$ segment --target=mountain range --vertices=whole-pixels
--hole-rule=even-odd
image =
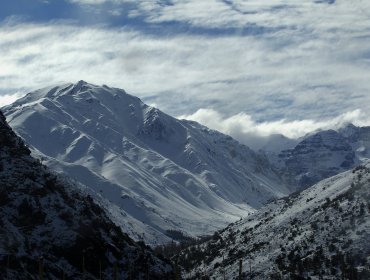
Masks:
[[[9,123],[29,146],[33,154],[49,167],[70,177],[88,187],[93,197],[103,202],[121,228],[136,240],[144,240],[152,245],[172,241],[171,233],[175,231],[191,236],[210,234],[245,215],[254,211],[270,200],[285,196],[291,192],[267,158],[262,153],[257,153],[228,136],[191,121],[178,120],[144,103],[138,98],[127,94],[124,90],[90,84],[83,81],[73,84],[67,84],[41,89],[29,94],[3,109]]]
[[[175,273],[169,262],[153,253],[142,241],[153,246],[208,235],[181,252],[174,260],[183,270],[185,279],[233,279],[239,276],[257,279],[368,279],[370,274],[370,188],[370,127],[359,127],[349,124],[336,129],[314,131],[298,139],[290,139],[280,135],[274,135],[260,145],[260,149],[255,151],[226,135],[192,121],[176,119],[145,103],[121,89],[95,85],[81,81],[44,88],[33,92],[2,109],[9,124],[20,137],[16,136],[0,113],[0,220],[1,226],[0,261],[3,265],[0,273],[14,279],[24,279],[37,273],[37,266],[47,269],[52,280],[62,273],[68,278],[89,277],[94,280],[101,273],[108,277],[117,274],[124,278],[175,279]],[[17,274],[21,266],[23,274]]]
[[[264,152],[270,160],[275,166],[288,184],[294,186],[298,189],[302,189],[310,186],[324,179],[350,169],[366,161],[370,158],[370,127],[357,127],[352,124],[348,124],[335,130],[334,129],[317,131],[311,133],[299,139],[296,144],[289,149],[272,151],[265,148]],[[280,142],[277,137],[275,142]],[[283,138],[284,143],[287,141]]]
[[[267,202],[308,187],[324,179],[354,167],[370,157],[370,128],[348,125],[336,130],[315,131],[295,141],[275,134],[259,151],[254,151],[230,137],[195,122],[175,119],[120,89],[94,85],[83,81],[72,84],[65,84],[41,89],[29,94],[3,109],[9,123],[28,145],[34,156],[42,160],[44,164],[86,186],[90,194],[108,209],[111,216],[120,227],[136,240],[143,240],[150,244],[160,244],[168,242],[174,238],[173,233],[188,236],[211,234],[229,223],[256,211]]]

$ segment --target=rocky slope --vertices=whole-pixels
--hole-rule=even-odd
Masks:
[[[29,145],[35,155],[42,159],[45,164],[58,171],[64,172],[73,178],[89,187],[94,197],[102,197],[108,201],[107,206],[117,221],[125,221],[119,225],[135,239],[143,239],[150,243],[162,243],[172,240],[169,232],[180,231],[188,235],[207,234],[219,229],[262,206],[268,200],[288,194],[290,190],[285,186],[270,164],[266,157],[259,155],[230,137],[209,129],[194,122],[177,120],[152,107],[146,105],[139,99],[126,93],[122,90],[105,86],[97,86],[81,81],[75,84],[69,84],[42,89],[31,93],[3,109],[10,124]]]
[[[229,226],[225,229],[215,233],[211,239],[206,242],[190,247],[182,252],[177,261],[183,265],[185,279],[199,279],[204,276],[214,279],[237,279],[241,260],[243,279],[289,279],[370,279],[370,163],[322,181],[312,187],[283,199],[277,200],[267,205],[248,217]]]
[[[289,141],[290,145],[294,144],[291,148],[282,150],[278,147],[282,147],[288,141],[284,138],[275,137],[275,142],[263,147],[262,151],[276,167],[284,178],[288,185],[294,186],[298,189],[306,188],[324,179],[350,169],[370,159],[370,127],[358,127],[352,124],[348,124],[336,130],[324,130],[312,132],[304,137],[297,139],[295,144],[293,140]]]
[[[352,124],[349,124],[339,129],[338,131],[346,140],[351,146],[353,151],[355,152],[356,157],[358,161],[362,162],[367,160],[370,159],[370,127],[358,127]]]
[[[306,188],[321,180],[350,169],[355,166],[358,161],[355,153],[345,137],[338,132],[333,130],[321,131],[307,137],[300,142],[293,148],[280,152],[274,161],[280,171],[289,183],[298,186],[298,188]]]
[[[151,279],[173,279],[172,268],[169,263],[158,258],[142,244],[137,244],[125,234],[121,230],[109,217],[101,207],[93,202],[91,197],[81,192],[78,187],[52,173],[41,163],[30,156],[30,151],[8,126],[2,113],[0,112],[0,265],[0,274],[2,279],[46,279],[101,279],[100,274],[106,279],[113,279],[115,274],[120,279],[144,279],[149,275]]]

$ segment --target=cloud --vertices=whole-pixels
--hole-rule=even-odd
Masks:
[[[133,2],[136,0],[68,0],[69,2],[74,3],[85,5],[100,5],[104,3],[110,2],[111,3],[120,4],[129,2]]]
[[[69,2],[81,4],[96,5],[101,4],[107,2],[106,0],[69,0]]]
[[[295,120],[287,120],[283,119],[275,121],[258,122],[251,116],[245,113],[241,113],[227,117],[212,109],[205,109],[203,108],[190,115],[182,115],[177,118],[195,121],[213,129],[217,130],[232,136],[241,142],[255,148],[261,148],[267,142],[269,137],[277,134],[281,134],[289,138],[296,139],[316,130],[323,129],[337,129],[349,123],[361,126],[370,125],[370,116],[358,109],[345,113],[330,119],[318,120],[309,119]]]
[[[368,78],[370,71],[370,56],[368,48],[370,44],[370,21],[365,12],[370,3],[363,1],[356,2],[340,0],[331,5],[316,4],[312,1],[297,2],[282,0],[272,2],[267,0],[239,1],[191,0],[149,1],[114,0],[109,2],[118,6],[109,12],[115,14],[122,10],[119,5],[130,4],[121,17],[130,16],[123,27],[100,25],[81,26],[76,24],[57,21],[44,23],[8,22],[0,25],[0,52],[2,56],[0,63],[0,91],[6,93],[18,91],[25,92],[52,84],[83,79],[96,84],[106,84],[124,89],[172,115],[189,115],[200,108],[211,108],[223,116],[234,116],[232,124],[238,128],[238,117],[246,121],[260,123],[282,122],[275,125],[281,125],[299,120],[309,120],[332,119],[347,112],[359,109],[364,112],[370,111],[370,84]],[[108,1],[76,0],[79,4],[101,6]]]
[[[14,94],[10,94],[0,95],[0,107],[7,105],[12,103],[22,96],[22,94],[20,93],[12,93]]]

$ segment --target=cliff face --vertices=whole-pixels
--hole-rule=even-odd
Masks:
[[[278,157],[279,159],[280,170],[286,177],[290,179],[292,184],[295,184],[302,188],[308,187],[321,180],[352,168],[355,164],[356,160],[355,153],[346,139],[339,133],[333,130],[329,130],[314,134],[306,138],[298,144],[292,149],[286,150],[281,152]]]
[[[266,149],[264,151],[275,165],[281,174],[289,184],[297,186],[298,189],[306,188],[324,179],[350,169],[362,163],[366,163],[370,158],[370,127],[358,127],[352,124],[349,124],[336,130],[325,130],[312,133],[300,139],[294,147],[280,151],[274,152],[270,152]]]

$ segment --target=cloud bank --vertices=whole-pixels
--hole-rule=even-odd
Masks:
[[[370,3],[366,1],[321,1],[253,0],[249,1],[183,0],[136,1],[130,0],[71,0],[67,2],[79,6],[72,18],[42,22],[19,21],[15,18],[0,23],[0,83],[0,103],[12,102],[13,93],[24,93],[47,85],[65,82],[72,82],[82,79],[92,83],[119,87],[151,104],[155,104],[169,114],[197,118],[207,125],[225,132],[246,134],[251,133],[262,136],[280,131],[291,137],[295,137],[318,127],[325,127],[325,122],[337,122],[339,118],[358,113],[358,121],[366,116],[362,113],[370,110],[370,84],[368,80],[370,69],[370,17],[366,11],[370,10]],[[201,117],[207,114],[220,121],[213,123]],[[79,24],[78,18],[89,16],[88,24]]]
[[[300,120],[288,120],[284,119],[273,121],[257,122],[252,116],[245,113],[241,113],[227,117],[212,109],[199,109],[194,114],[188,115],[184,115],[177,117],[180,119],[185,119],[198,122],[208,127],[232,136],[236,139],[256,149],[260,148],[268,141],[270,136],[281,134],[292,139],[296,139],[316,130],[337,129],[351,123],[360,126],[365,126],[370,125],[370,116],[358,109],[353,111],[342,114],[334,118],[323,120],[304,119]]]
[[[0,95],[0,107],[7,105],[12,103],[22,96],[22,94],[20,93],[12,93],[14,94],[10,94]]]

